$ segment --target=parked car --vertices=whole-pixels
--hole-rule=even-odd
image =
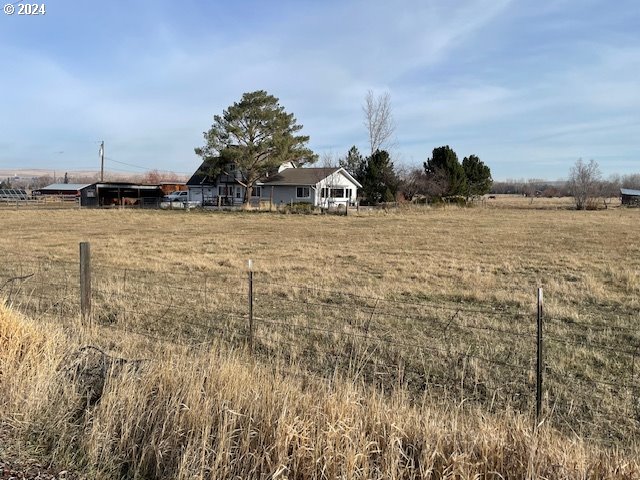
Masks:
[[[168,202],[184,202],[188,201],[188,191],[176,191],[171,193],[163,198],[163,201]]]

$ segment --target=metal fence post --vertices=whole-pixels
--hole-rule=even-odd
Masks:
[[[91,274],[90,251],[90,242],[80,242],[80,303],[82,320],[83,324],[91,324]]]
[[[542,330],[543,308],[543,289],[538,287],[537,294],[537,361],[536,384],[536,423],[538,423],[541,415],[542,405],[543,361],[543,343]]]
[[[252,260],[248,260],[248,323],[249,331],[248,335],[249,345],[249,351],[250,355],[253,355],[253,345],[254,341],[253,334],[253,283],[253,269]]]

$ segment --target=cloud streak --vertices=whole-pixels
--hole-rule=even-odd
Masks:
[[[436,146],[448,143],[463,156],[474,152],[494,168],[494,178],[523,175],[561,177],[578,156],[599,160],[604,172],[634,169],[633,160],[638,158],[640,48],[634,3],[623,1],[613,10],[603,1],[589,1],[580,7],[571,1],[555,1],[535,8],[518,0],[410,1],[395,3],[376,1],[248,3],[229,6],[188,1],[180,7],[165,1],[130,4],[125,19],[117,5],[103,5],[83,21],[71,14],[70,4],[61,2],[58,12],[23,29],[12,19],[0,19],[0,54],[9,67],[0,79],[3,93],[0,141],[0,168],[15,166],[74,168],[95,161],[94,141],[104,139],[114,160],[168,170],[189,171],[199,164],[192,150],[202,142],[202,132],[210,126],[212,118],[247,91],[265,88],[302,122],[315,150],[342,154],[352,145],[366,146],[366,133],[362,125],[361,106],[366,90],[390,91],[397,125],[397,156],[405,162],[422,162]]]

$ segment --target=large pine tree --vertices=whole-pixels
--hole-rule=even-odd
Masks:
[[[249,201],[255,183],[265,178],[268,173],[286,162],[291,161],[301,164],[315,161],[317,157],[311,150],[305,147],[310,137],[296,134],[302,129],[302,125],[297,124],[294,115],[287,113],[276,98],[263,90],[243,94],[242,99],[229,107],[220,115],[215,115],[212,127],[204,135],[206,145],[195,149],[196,154],[202,157],[205,171],[208,176],[214,177],[223,172],[227,165],[233,164],[242,177],[240,181],[245,188],[245,203]]]

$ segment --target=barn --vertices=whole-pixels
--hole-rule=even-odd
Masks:
[[[58,183],[55,183],[44,187],[37,189],[32,192],[34,196],[45,196],[68,197],[77,198],[75,197],[80,197],[82,190],[93,185],[91,184]]]
[[[126,182],[101,182],[90,185],[88,188],[83,189],[81,193],[81,205],[92,207],[98,206],[102,207],[109,206],[124,206],[157,207],[163,196],[163,192],[160,185],[154,185],[138,184]]]
[[[34,191],[33,195],[42,197],[53,196],[58,198],[74,200],[79,199],[80,206],[87,207],[124,206],[157,207],[162,199],[163,193],[160,185],[148,185],[125,182],[101,182],[90,184],[53,184]]]
[[[622,205],[631,206],[640,206],[640,190],[628,189],[622,188],[620,191]]]

